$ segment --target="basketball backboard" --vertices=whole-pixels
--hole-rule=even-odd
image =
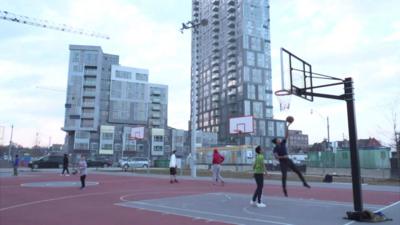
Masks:
[[[233,117],[229,119],[229,133],[232,134],[238,134],[253,133],[253,116],[245,116],[241,117]]]
[[[281,89],[290,92],[287,94],[292,94],[300,97],[313,102],[313,97],[312,92],[313,94],[312,75],[312,66],[304,60],[298,57],[287,50],[281,47],[280,58],[281,56]],[[312,93],[305,95],[305,92]]]
[[[131,133],[129,139],[133,140],[144,139],[144,127],[132,127],[131,129]]]

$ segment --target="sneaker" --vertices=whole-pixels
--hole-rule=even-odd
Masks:
[[[266,204],[262,203],[258,203],[255,205],[259,208],[267,207],[266,206]]]
[[[303,186],[309,188],[311,188],[309,184],[308,183],[304,183]]]
[[[252,200],[251,199],[250,204],[251,206],[255,206],[256,204],[256,202]]]
[[[285,197],[288,197],[287,191],[288,190],[284,189],[283,190]]]
[[[174,182],[177,183],[178,183],[178,180],[175,179]]]
[[[170,181],[171,185],[173,182],[171,179]]]

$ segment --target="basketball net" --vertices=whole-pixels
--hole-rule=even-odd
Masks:
[[[280,111],[285,111],[289,109],[290,108],[291,96],[290,92],[286,90],[279,90],[275,92],[275,96],[276,95],[279,102],[280,107]]]

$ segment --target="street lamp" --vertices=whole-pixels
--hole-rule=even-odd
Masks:
[[[326,116],[327,128],[327,147],[329,151],[331,149],[330,140],[330,129],[329,120],[329,116]],[[318,115],[319,116],[324,119],[325,119],[324,116],[323,116],[317,111],[316,111]],[[310,114],[313,114],[314,110],[313,112],[313,109],[311,109]]]
[[[196,137],[197,125],[196,127],[197,119],[197,75],[196,73],[197,69],[197,65],[196,63],[192,63],[194,74],[194,76],[192,76],[191,91],[192,96],[191,97],[192,114],[191,115],[191,176],[195,178],[197,176],[196,163]],[[180,30],[182,34],[184,30],[189,29],[194,29],[194,33],[197,33],[197,28],[200,26],[204,26],[208,25],[208,21],[209,20],[205,19],[200,20],[200,23],[196,18],[195,20],[186,22],[187,23],[182,23],[182,27]],[[196,59],[196,51],[192,51],[192,54],[194,54],[194,59]],[[194,39],[195,42],[199,41],[195,39]],[[196,46],[196,43],[195,44],[194,46]]]

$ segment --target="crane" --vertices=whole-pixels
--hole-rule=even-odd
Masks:
[[[83,29],[79,28],[75,28],[71,26],[64,24],[59,24],[51,22],[47,20],[38,19],[12,13],[7,11],[1,10],[0,11],[0,19],[23,24],[45,28],[61,31],[68,32],[76,34],[89,36],[93,37],[106,39],[110,39],[111,38],[107,35],[91,31],[86,31]]]

